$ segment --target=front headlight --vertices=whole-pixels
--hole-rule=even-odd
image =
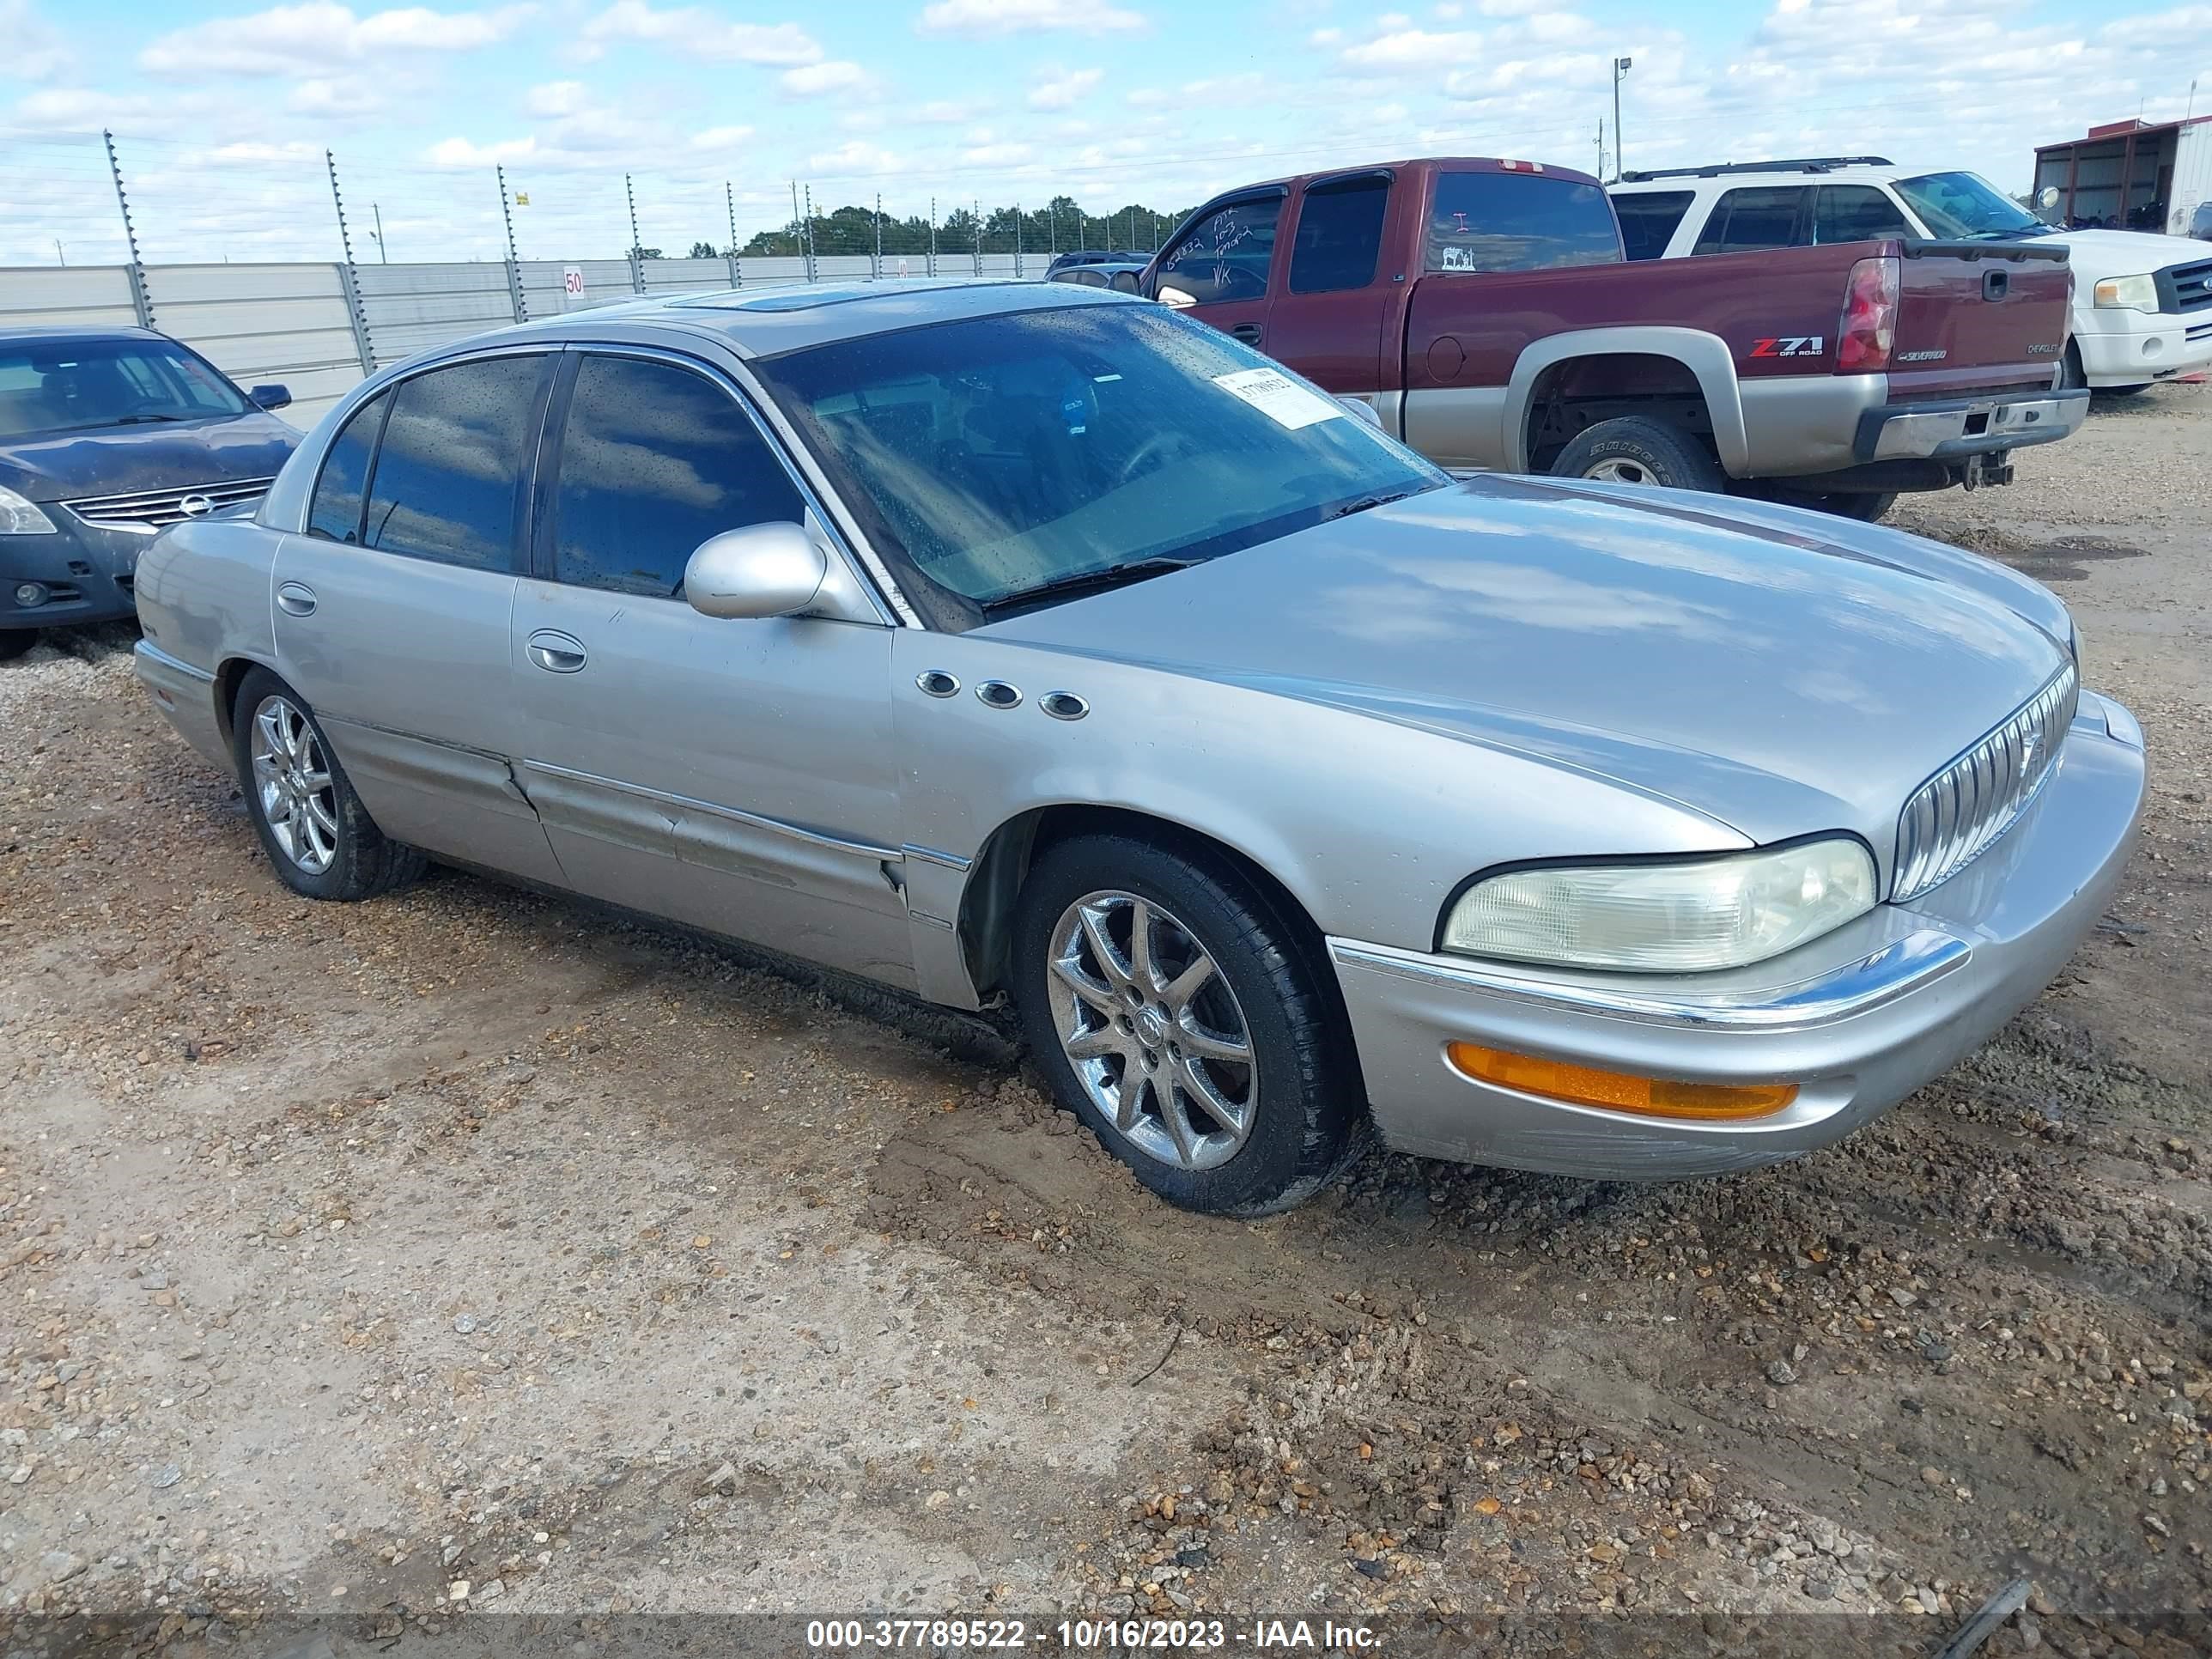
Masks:
[[[0,534],[38,534],[56,533],[56,527],[39,507],[19,494],[0,486]]]
[[[1443,949],[1456,953],[1582,968],[1644,972],[1698,972],[1746,965],[1789,951],[1865,913],[1876,902],[1875,861],[1863,842],[1837,836],[1752,853],[1662,863],[1614,863],[1517,870],[1477,881],[1453,905],[1443,928]]]
[[[2160,308],[2156,283],[2152,275],[2143,274],[2103,279],[2094,284],[2094,304],[2096,308],[2130,309],[2154,313]]]

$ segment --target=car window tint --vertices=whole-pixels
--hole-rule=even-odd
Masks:
[[[1881,190],[1863,185],[1825,185],[1817,190],[1814,241],[1823,245],[1904,237],[1912,234],[1901,212]]]
[[[390,397],[387,392],[371,399],[349,416],[325,455],[311,503],[306,533],[311,536],[351,544],[359,541],[364,489],[371,459]]]
[[[1388,178],[1373,177],[1309,188],[1299,212],[1289,276],[1289,291],[1298,295],[1364,288],[1374,280],[1380,253],[1383,219],[1391,182]]]
[[[700,544],[722,532],[772,520],[802,521],[805,507],[796,485],[749,416],[721,386],[673,364],[594,356],[580,366],[565,424],[554,492],[555,576],[562,582],[642,595],[673,597],[680,593],[685,564]]]
[[[1626,256],[1631,261],[1662,258],[1695,197],[1692,191],[1639,192],[1617,193],[1612,199],[1620,224]]]
[[[1770,249],[1793,246],[1803,187],[1793,185],[1784,187],[1749,187],[1727,191],[1717,204],[1702,232],[1694,252],[1702,254]]]
[[[1427,235],[1426,270],[1435,272],[1468,272],[1542,269],[1620,262],[1623,253],[1613,210],[1600,186],[1517,172],[1443,173],[1437,177]]]
[[[1199,303],[1264,298],[1282,206],[1279,196],[1230,205],[1208,215],[1180,240],[1160,264],[1159,283],[1180,289]]]
[[[548,356],[530,354],[479,359],[416,376],[398,386],[373,471],[364,541],[370,547],[490,570],[514,569],[515,529]]]

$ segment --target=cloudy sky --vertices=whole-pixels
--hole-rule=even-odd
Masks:
[[[1188,205],[1216,187],[1308,167],[1419,153],[1491,153],[1595,167],[1615,55],[1634,59],[1622,93],[1629,165],[1874,150],[1905,162],[1973,167],[2012,190],[2028,182],[2033,146],[2110,118],[2180,116],[2197,79],[2197,110],[2212,112],[2212,3],[2152,7],[2085,0],[1691,0],[1669,9],[1595,0],[1571,11],[1518,0],[1451,0],[1391,11],[1347,0],[1167,5],[1163,0],[916,0],[674,4],[658,0],[488,0],[469,8],[306,1],[256,9],[182,0],[0,0],[0,264],[114,260],[123,244],[100,130],[112,128],[148,260],[333,258],[337,240],[323,152],[334,151],[362,259],[374,204],[393,258],[498,257],[502,245],[494,164],[532,201],[515,216],[525,257],[618,256],[629,241],[623,173],[632,173],[643,241],[678,250],[702,238],[726,241],[728,184],[741,238],[788,217],[790,180],[811,185],[817,206],[873,198],[896,213],[1074,196],[1089,207]]]

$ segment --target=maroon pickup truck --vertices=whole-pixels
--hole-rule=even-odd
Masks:
[[[2069,276],[2063,247],[1888,240],[1772,249],[1675,262],[1625,262],[1614,212],[1597,180],[1574,171],[1510,160],[1419,159],[1256,185],[1220,195],[1185,220],[1146,271],[1144,291],[1258,347],[1334,393],[1366,401],[1392,433],[1439,463],[1715,489],[1729,486],[1877,518],[1898,492],[2009,482],[2012,450],[2068,436],[2086,414],[2087,394],[2053,389],[2068,331]]]

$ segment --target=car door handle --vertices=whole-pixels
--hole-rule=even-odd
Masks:
[[[311,615],[316,610],[317,601],[313,591],[301,582],[287,580],[278,586],[276,597],[278,606],[289,614],[301,617]]]
[[[1261,325],[1256,323],[1243,323],[1234,325],[1230,331],[1233,337],[1244,343],[1257,346],[1261,341],[1263,331]]]
[[[538,666],[550,672],[568,673],[578,672],[585,666],[587,659],[586,649],[581,641],[559,630],[542,629],[531,634],[527,641],[527,654]]]

